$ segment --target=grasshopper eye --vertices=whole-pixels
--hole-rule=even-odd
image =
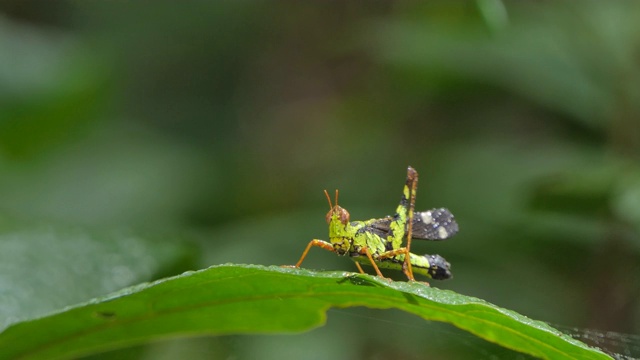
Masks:
[[[330,224],[332,217],[333,213],[333,209],[329,211],[326,215],[326,220],[327,224]]]
[[[336,206],[340,221],[343,225],[346,225],[348,223],[350,219],[350,215],[347,210],[338,206]]]
[[[341,215],[341,222],[346,225],[350,220],[350,215],[347,210],[343,209],[342,208]]]

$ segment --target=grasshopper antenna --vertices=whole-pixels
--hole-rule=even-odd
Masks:
[[[338,203],[338,189],[336,189],[335,194],[335,204],[337,207]]]
[[[329,195],[327,190],[324,190],[324,193],[327,199],[330,206],[330,210],[333,209],[332,202],[331,204],[331,199]]]

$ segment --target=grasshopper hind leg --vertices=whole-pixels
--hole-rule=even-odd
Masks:
[[[450,270],[451,265],[446,260],[446,259],[439,255],[431,255],[427,254],[420,256],[412,254],[411,258],[411,262],[416,272],[424,274],[436,280],[443,280],[452,278],[452,274]]]
[[[450,264],[440,255],[431,255],[427,254],[423,255],[418,255],[410,253],[409,261],[410,261],[414,274],[419,274],[426,277],[438,280],[443,280],[451,278]],[[406,257],[405,256],[406,248],[401,248],[384,253],[377,261],[378,267],[383,268],[401,270],[405,268]]]
[[[418,174],[416,170],[409,166],[407,172],[407,177],[406,186],[410,188],[410,193],[408,214],[407,219],[407,234],[406,236],[407,240],[405,257],[405,261],[403,265],[403,270],[407,276],[410,281],[415,281],[413,274],[412,264],[410,260],[410,251],[412,236],[413,220],[415,208],[415,203],[418,180]]]

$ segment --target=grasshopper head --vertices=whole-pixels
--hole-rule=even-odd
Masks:
[[[349,221],[350,220],[350,216],[349,212],[345,209],[341,207],[336,205],[328,212],[326,216],[326,220],[329,225],[333,221],[338,220],[342,225],[346,225]]]
[[[331,205],[331,200],[327,191],[325,189],[325,194],[328,200],[331,209],[326,216],[326,220],[329,225],[334,221],[339,221],[343,225],[347,225],[350,219],[350,215],[348,211],[338,205],[338,192],[336,189],[335,201],[335,205]]]
[[[327,191],[325,189],[325,194],[328,200],[330,206],[330,210],[326,216],[326,220],[329,226],[329,235],[330,241],[334,248],[334,251],[339,255],[346,255],[351,247],[351,241],[349,240],[352,236],[350,229],[350,215],[348,211],[338,205],[338,192],[336,189],[335,205],[331,205],[331,200]]]

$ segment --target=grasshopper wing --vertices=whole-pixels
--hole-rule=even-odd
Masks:
[[[455,235],[459,230],[458,225],[452,213],[447,208],[438,208],[423,212],[419,212],[414,214],[412,234],[412,238],[418,239],[437,240],[445,240]]]
[[[458,232],[458,225],[452,213],[447,208],[437,208],[422,212],[416,212],[413,219],[412,236],[413,239],[439,240],[444,240],[450,238]],[[388,217],[375,221],[371,226],[380,235],[391,233],[390,224],[394,219],[393,217]]]

